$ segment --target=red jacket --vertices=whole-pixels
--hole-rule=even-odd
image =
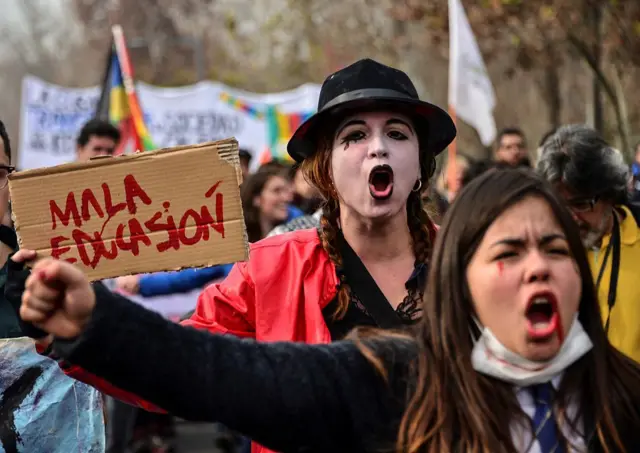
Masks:
[[[251,245],[250,260],[236,264],[223,282],[210,285],[204,289],[198,300],[196,310],[191,318],[181,324],[216,333],[227,333],[237,336],[254,338],[259,341],[293,341],[318,344],[331,342],[331,337],[321,310],[336,296],[338,282],[335,267],[322,247],[316,229],[297,231],[267,238]],[[123,401],[156,412],[163,411],[134,395],[123,391],[79,367],[60,363],[67,375],[93,386],[99,390]],[[269,453],[266,448],[253,444],[252,453]]]

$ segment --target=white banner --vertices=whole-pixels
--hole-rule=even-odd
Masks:
[[[242,148],[248,149],[254,156],[252,164],[254,168],[259,165],[259,157],[278,134],[277,124],[296,124],[296,118],[315,112],[320,89],[319,85],[307,84],[286,92],[263,94],[250,93],[228,87],[219,83],[206,81],[193,85],[171,88],[157,87],[138,82],[137,87],[138,95],[153,142],[159,148],[235,137]],[[33,76],[28,76],[23,79],[22,91],[20,148],[18,162],[18,169],[27,169],[56,165],[73,161],[75,157],[75,139],[83,124],[93,117],[100,92],[100,87],[74,89],[51,84]],[[279,116],[267,115],[267,107],[274,107]],[[280,128],[281,139],[286,140],[290,131]]]

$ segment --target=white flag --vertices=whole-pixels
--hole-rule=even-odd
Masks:
[[[449,0],[449,23],[450,37],[449,48],[450,52],[449,73],[449,105],[454,109],[456,116],[476,129],[484,146],[489,146],[496,137],[496,129],[493,111],[495,104],[495,97],[493,88],[480,51],[466,16],[461,0]]]

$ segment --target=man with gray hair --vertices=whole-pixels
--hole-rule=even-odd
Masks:
[[[605,329],[612,344],[635,360],[640,362],[640,286],[637,282],[640,268],[640,229],[638,225],[638,208],[630,203],[628,190],[629,170],[620,152],[612,147],[593,129],[584,125],[569,125],[560,128],[544,142],[537,168],[538,172],[555,186],[578,224],[583,242],[587,250],[591,268],[597,288]]]

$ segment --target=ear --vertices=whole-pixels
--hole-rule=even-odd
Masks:
[[[252,205],[256,208],[260,208],[261,204],[260,196],[258,195],[253,198]]]

